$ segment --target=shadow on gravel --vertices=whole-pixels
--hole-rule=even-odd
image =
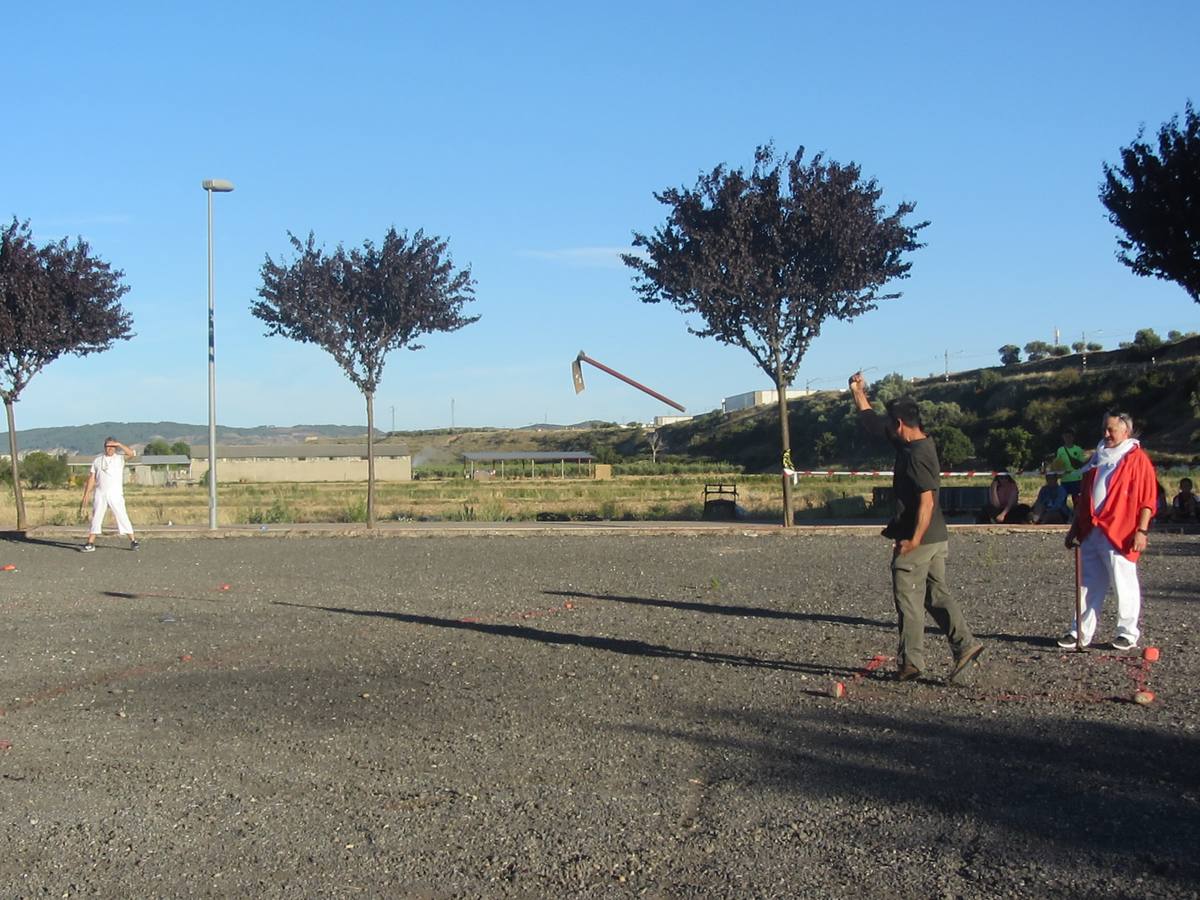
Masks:
[[[883,628],[890,631],[895,630],[895,623],[860,617],[796,612],[757,607],[736,606],[688,601],[666,600],[662,599],[569,591],[543,590],[542,594],[559,597],[592,599],[654,607],[742,617],[753,617],[802,621],[813,621],[847,625]]]
[[[976,864],[1006,866],[1002,854],[1016,849],[1006,835],[1026,835],[1030,840],[1016,844],[1034,857],[1065,859],[1082,868],[1110,869],[1110,876],[1127,880],[1134,895],[1133,869],[1193,887],[1200,882],[1200,815],[1200,739],[1118,724],[1050,718],[1027,719],[992,724],[929,718],[917,711],[910,717],[855,712],[851,728],[843,711],[780,716],[748,714],[745,709],[714,710],[706,707],[696,713],[723,723],[708,734],[649,726],[622,726],[631,732],[699,745],[722,763],[710,780],[730,780],[750,786],[766,783],[803,798],[853,798],[892,812],[896,817],[935,830],[941,842],[962,831],[967,856],[979,857]],[[981,826],[992,830],[979,847]],[[963,830],[962,816],[977,824]]]
[[[498,624],[395,612],[300,604],[286,601],[275,601],[271,604],[348,615],[379,618],[392,621],[472,632],[506,638],[515,638],[556,645],[571,645],[628,655],[674,659],[684,661],[788,671],[823,675],[836,674],[851,675],[859,670],[850,668],[754,657],[701,650],[691,651],[629,639],[608,638],[551,631],[515,625]]]
[[[1200,536],[1193,536],[1193,540],[1187,540],[1164,542],[1155,547],[1151,558],[1155,556],[1189,557],[1200,556]]]
[[[1041,649],[1052,649],[1057,647],[1057,637],[1045,635],[1020,635],[1005,633],[976,633],[976,637],[982,640],[1004,643],[1024,645]]]
[[[163,599],[202,602],[220,602],[219,598],[199,597],[160,593],[107,591],[98,592],[103,596],[115,599],[137,600],[142,599]]]
[[[0,531],[0,541],[11,543],[19,543],[68,549],[78,552],[81,543],[30,537],[19,531]]]

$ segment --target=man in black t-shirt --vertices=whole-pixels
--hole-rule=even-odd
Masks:
[[[984,650],[982,643],[975,639],[947,585],[945,573],[949,535],[939,506],[940,467],[934,442],[923,431],[919,407],[913,399],[905,397],[888,402],[886,417],[874,411],[867,396],[861,371],[849,380],[850,390],[864,429],[887,438],[896,449],[893,477],[895,512],[882,534],[894,541],[891,567],[894,599],[898,615],[899,645],[897,656],[897,680],[906,681],[917,679],[925,668],[923,643],[925,612],[929,614],[949,640],[955,662],[948,680],[955,684]]]

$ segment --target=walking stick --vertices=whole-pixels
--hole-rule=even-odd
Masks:
[[[1082,638],[1082,630],[1081,623],[1083,612],[1082,569],[1080,544],[1076,543],[1074,550],[1075,574],[1075,612],[1076,646],[1077,652],[1082,652],[1084,648]]]

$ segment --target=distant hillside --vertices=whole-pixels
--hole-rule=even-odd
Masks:
[[[1076,354],[1035,362],[967,371],[909,382],[890,375],[891,387],[912,393],[923,405],[926,422],[942,445],[946,428],[961,433],[970,466],[982,468],[1008,464],[997,457],[996,435],[1022,429],[1033,464],[1054,451],[1063,425],[1073,425],[1081,445],[1093,445],[1100,437],[1100,416],[1114,406],[1131,413],[1151,455],[1159,462],[1200,464],[1200,336],[1164,344],[1151,353],[1133,348],[1091,353],[1084,357]],[[416,465],[456,465],[466,452],[588,450],[604,461],[649,459],[649,429],[588,420],[570,426],[542,423],[511,429],[480,427],[380,433],[381,441],[405,444]],[[778,415],[773,405],[724,414],[714,411],[657,430],[663,443],[659,460],[729,462],[756,473],[780,470]],[[886,445],[864,438],[846,391],[824,391],[789,403],[793,464],[800,469],[891,464]],[[162,422],[156,423],[108,423],[18,432],[20,448],[87,453],[98,449],[108,433],[137,446],[155,438],[206,446],[207,426]],[[358,426],[298,425],[290,427],[218,428],[218,441],[223,444],[296,443],[310,437],[347,441],[365,438],[364,429]],[[6,450],[7,434],[0,437],[0,454]],[[875,383],[871,396],[878,399],[879,383]]]
[[[580,435],[598,431],[606,433],[617,427],[611,423],[591,421],[570,425],[536,424],[514,429],[480,428],[439,429],[387,433],[376,430],[377,440],[402,441],[411,447],[418,462],[450,462],[463,452],[498,450],[579,449]],[[112,435],[132,446],[139,447],[156,438],[171,443],[183,441],[194,447],[208,446],[208,426],[171,422],[139,423],[102,422],[89,425],[17,430],[18,447],[22,451],[40,450],[48,452],[87,453],[99,450],[107,436]],[[297,425],[289,427],[265,426],[244,428],[217,426],[217,439],[220,444],[238,445],[299,443],[310,437],[338,440],[365,440],[366,429],[361,426],[320,425]],[[0,434],[0,455],[8,452],[8,433]]]
[[[41,450],[52,452],[89,453],[102,447],[105,438],[111,435],[132,446],[141,446],[157,437],[171,443],[182,440],[192,446],[208,445],[208,426],[173,422],[135,423],[102,422],[89,425],[17,430],[18,449],[22,451]],[[217,426],[217,441],[222,444],[262,444],[303,442],[306,437],[345,438],[354,436],[365,438],[366,429],[362,426],[318,425],[296,425],[290,427],[264,426],[245,428]],[[0,453],[8,452],[8,435],[7,431],[0,433]]]
[[[927,427],[955,428],[969,440],[974,453],[968,459],[978,467],[1007,465],[995,438],[1008,430],[1021,429],[1027,434],[1030,461],[1034,464],[1054,452],[1063,426],[1073,426],[1081,445],[1092,446],[1101,436],[1100,420],[1105,411],[1116,408],[1130,413],[1149,453],[1162,463],[1200,463],[1200,337],[1190,337],[1147,351],[1132,348],[1086,354],[1075,354],[1029,363],[961,372],[906,383],[903,388],[922,402]],[[742,464],[749,471],[776,471],[780,468],[778,409],[772,405],[725,415],[715,412],[659,429],[668,454],[692,458],[700,457]],[[891,465],[886,446],[864,437],[846,391],[825,391],[788,403],[793,463],[798,469],[817,469],[835,465]]]

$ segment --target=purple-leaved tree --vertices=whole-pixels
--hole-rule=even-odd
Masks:
[[[87,243],[80,238],[72,245],[65,239],[39,247],[33,240],[28,222],[14,220],[0,231],[0,393],[6,409],[18,530],[28,528],[20,481],[14,407],[26,385],[44,367],[66,353],[81,356],[109,349],[115,341],[132,338],[132,320],[119,301],[130,288],[122,283],[123,273],[92,254]]]
[[[849,320],[900,294],[879,292],[887,282],[906,277],[911,265],[903,255],[920,247],[916,233],[928,223],[905,224],[916,205],[903,201],[889,214],[880,204],[882,192],[874,179],[863,180],[858,164],[839,164],[818,154],[805,163],[803,147],[793,156],[778,156],[771,145],[758,147],[750,174],[721,165],[699,179],[694,188],[671,188],[654,196],[669,209],[667,222],[650,235],[634,232],[633,246],[643,252],[623,255],[624,262],[635,271],[635,289],[645,303],[669,302],[684,313],[697,313],[705,325],[692,333],[746,349],[777,388],[783,460],[791,458],[786,395],[802,359],[826,319]],[[783,477],[784,525],[792,525],[791,481]]]
[[[374,472],[374,400],[388,353],[398,348],[421,349],[414,341],[423,334],[454,331],[476,321],[479,316],[463,316],[463,307],[473,299],[474,285],[469,268],[457,270],[449,256],[447,241],[418,231],[411,236],[389,229],[379,247],[369,240],[347,252],[340,244],[332,254],[317,246],[311,231],[306,242],[289,233],[296,258],[277,263],[268,255],[261,269],[262,285],[250,311],[267,325],[267,333],[317,345],[329,353],[366,398],[368,453],[367,524],[375,525]]]

